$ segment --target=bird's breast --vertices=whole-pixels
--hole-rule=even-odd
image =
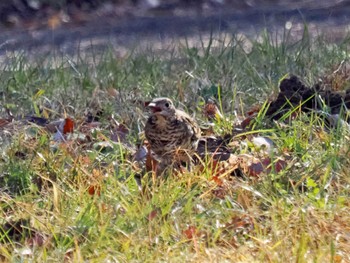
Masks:
[[[156,115],[151,117],[149,123],[157,129],[166,129],[168,125],[167,120],[163,117],[165,116],[160,115]]]
[[[149,118],[146,124],[145,131],[145,135],[151,146],[151,148],[156,154],[160,156],[169,153],[174,153],[178,148],[191,150],[197,148],[196,146],[198,139],[196,131],[196,125],[190,118],[183,114],[181,115],[176,115],[172,117],[165,117],[161,115],[154,115]]]

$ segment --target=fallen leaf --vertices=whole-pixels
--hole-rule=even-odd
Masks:
[[[184,229],[183,233],[187,239],[191,239],[197,236],[198,232],[197,228],[194,226],[190,226],[185,230]]]
[[[72,133],[73,133],[74,127],[74,121],[72,119],[68,118],[67,117],[64,121],[63,130],[63,134]]]
[[[249,173],[248,175],[250,176],[257,177],[264,171],[264,167],[263,167],[262,163],[258,162],[260,163],[254,163],[250,165],[249,169]]]
[[[264,158],[259,162],[255,162],[250,165],[248,169],[248,174],[251,176],[255,177],[259,176],[262,172],[270,173],[272,170],[272,166],[274,169],[274,171],[278,173],[279,172],[283,170],[287,166],[287,162],[281,159],[276,160],[278,161],[272,162],[270,158]]]
[[[212,179],[218,186],[222,186],[223,182],[222,179],[219,178],[219,176],[215,175],[211,177],[213,178]]]
[[[147,148],[148,152],[147,153],[146,162],[145,167],[146,165],[146,170],[147,172],[151,172],[156,173],[158,164],[157,160],[156,160],[152,154],[150,147],[151,146],[147,143],[149,142],[145,142],[145,144]]]
[[[277,173],[281,171],[287,167],[287,162],[281,159],[279,159],[274,163],[275,167],[275,170]]]
[[[91,165],[91,160],[89,156],[83,156],[79,158],[81,159],[80,160],[83,165]]]
[[[260,106],[256,105],[250,109],[247,113],[248,116],[253,116],[257,115],[260,111],[261,110]]]
[[[65,141],[66,139],[65,135],[69,133],[73,133],[74,129],[74,122],[72,119],[68,118],[65,118],[67,119],[52,122],[46,125],[46,128],[50,131],[56,131],[56,133],[54,135],[54,141],[59,142]]]
[[[88,191],[89,195],[94,196],[92,195],[96,195],[100,196],[101,194],[101,186],[97,184],[93,184],[89,186]]]
[[[212,193],[216,198],[221,199],[225,199],[225,197],[227,194],[227,187],[219,186],[216,187],[216,188],[212,190]]]
[[[254,223],[251,217],[246,215],[237,216],[237,215],[233,217],[229,223],[225,224],[225,228],[231,229],[235,231],[236,232],[242,232],[246,231],[246,232],[250,231],[254,229]]]
[[[248,116],[248,117],[244,119],[241,123],[241,128],[244,129],[248,127],[252,124],[255,119],[255,116]]]
[[[10,123],[10,121],[6,119],[0,119],[0,128],[4,127]]]
[[[333,259],[335,263],[338,263],[345,262],[345,260],[343,261],[344,258],[340,255],[335,255]]]
[[[157,216],[158,212],[157,210],[152,210],[154,211],[151,211],[147,217],[150,222],[152,220]]]

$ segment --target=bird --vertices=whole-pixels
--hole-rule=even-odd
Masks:
[[[201,130],[195,120],[182,110],[176,109],[171,99],[163,97],[154,99],[148,104],[147,108],[150,109],[151,113],[146,123],[144,131],[151,150],[160,164],[157,170],[157,173],[162,173],[170,166],[175,164],[180,166],[184,161],[190,169],[191,157],[196,150],[201,136]]]

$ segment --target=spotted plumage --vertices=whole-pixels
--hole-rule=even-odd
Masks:
[[[171,100],[167,98],[156,98],[148,106],[152,113],[147,122],[145,128],[145,135],[150,145],[151,149],[163,165],[169,165],[172,163],[179,161],[183,161],[187,162],[190,160],[191,156],[197,147],[200,136],[200,129],[196,122],[185,112],[175,108]]]

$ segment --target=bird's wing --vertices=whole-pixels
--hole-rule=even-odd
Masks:
[[[194,139],[197,140],[201,137],[201,131],[198,125],[195,120],[191,117],[185,112],[178,110],[177,109],[176,114],[179,120],[185,123],[189,126],[192,133],[191,135],[194,136]]]

